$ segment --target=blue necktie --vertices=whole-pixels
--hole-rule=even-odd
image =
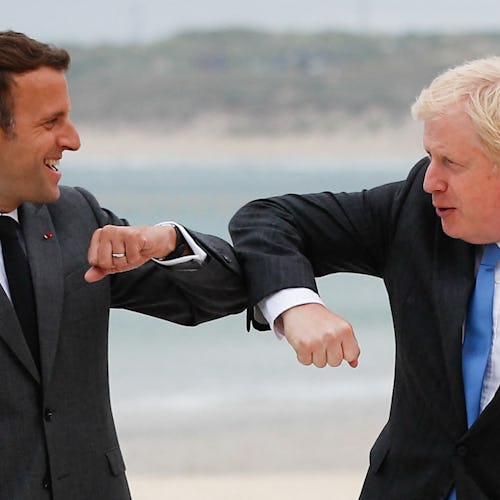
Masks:
[[[491,347],[493,326],[493,298],[495,282],[495,266],[500,257],[500,248],[495,244],[490,244],[485,246],[483,255],[476,278],[476,285],[470,300],[469,309],[466,323],[464,340],[462,352],[462,366],[468,428],[472,425],[480,413],[480,400],[484,375]]]
[[[462,351],[462,368],[468,427],[472,425],[480,413],[480,402],[484,375],[491,347],[493,327],[493,301],[495,281],[495,266],[500,257],[500,248],[495,244],[490,244],[485,246],[481,262],[477,273],[474,291],[470,299]],[[456,491],[454,488],[447,500],[456,500]]]

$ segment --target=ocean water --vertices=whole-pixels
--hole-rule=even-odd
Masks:
[[[287,422],[295,428],[326,418],[333,419],[375,415],[378,426],[386,417],[392,383],[394,347],[387,297],[381,281],[375,278],[347,275],[321,277],[319,285],[322,296],[331,309],[347,318],[353,325],[362,350],[359,368],[347,367],[318,369],[300,365],[287,341],[276,339],[273,333],[245,332],[245,314],[228,317],[193,328],[184,327],[125,311],[112,311],[110,340],[110,372],[112,397],[117,425],[137,469],[147,462],[149,471],[154,466],[148,455],[156,444],[168,449],[179,440],[175,462],[156,464],[162,472],[213,470],[213,459],[194,461],[189,436],[197,435],[203,443],[200,427],[213,436],[214,429],[234,427],[233,444],[244,438],[241,429],[250,430],[257,420],[265,428],[274,428],[277,420],[284,426]],[[241,164],[228,165],[116,164],[94,162],[88,165],[65,165],[63,184],[84,186],[92,191],[103,205],[134,224],[147,224],[165,220],[174,220],[199,231],[212,233],[228,239],[227,224],[230,217],[244,203],[255,198],[290,192],[302,192],[355,190],[402,178],[409,166],[388,164],[303,165],[263,165]],[[274,465],[288,463],[289,457],[275,456]],[[309,464],[319,460],[317,451],[310,451]],[[137,447],[133,438],[138,436],[147,447]],[[362,453],[367,452],[368,443],[361,443]],[[261,434],[255,429],[254,444]],[[266,433],[266,446],[273,439]],[[241,469],[248,470],[248,463],[242,463]],[[237,459],[229,454],[233,466]],[[186,455],[184,461],[179,457],[184,451]],[[293,459],[290,466],[299,465]]]

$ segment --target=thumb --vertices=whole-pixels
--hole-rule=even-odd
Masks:
[[[96,282],[100,280],[105,277],[108,273],[101,269],[97,267],[91,266],[87,271],[84,276],[84,278],[87,282],[91,283]]]

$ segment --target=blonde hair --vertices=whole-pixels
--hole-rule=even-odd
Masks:
[[[472,120],[472,124],[486,151],[494,161],[500,161],[500,57],[495,56],[486,58],[474,60],[447,70],[436,78],[428,87],[423,89],[411,109],[414,118],[423,121],[437,116],[446,114],[462,106],[464,110]]]

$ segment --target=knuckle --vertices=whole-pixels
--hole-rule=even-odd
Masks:
[[[344,336],[352,336],[353,334],[353,328],[351,324],[345,321],[340,330],[341,335]]]
[[[299,338],[294,344],[295,349],[300,352],[310,352],[315,350],[315,342],[309,339],[307,339]]]
[[[341,360],[336,358],[337,359],[329,359],[328,362],[329,366],[333,367],[337,367],[341,364]]]
[[[326,360],[316,361],[315,359],[314,364],[317,368],[323,368],[325,367],[327,363]]]
[[[336,367],[340,365],[343,359],[341,350],[337,347],[333,348],[335,349],[330,349],[327,354],[327,360],[329,365],[333,367]]]
[[[311,364],[312,362],[311,357],[306,357],[299,354],[297,356],[298,361],[302,364],[307,366]]]
[[[112,232],[113,232],[114,226],[110,225],[106,225],[102,227],[97,231],[99,231],[104,234],[108,234]]]

